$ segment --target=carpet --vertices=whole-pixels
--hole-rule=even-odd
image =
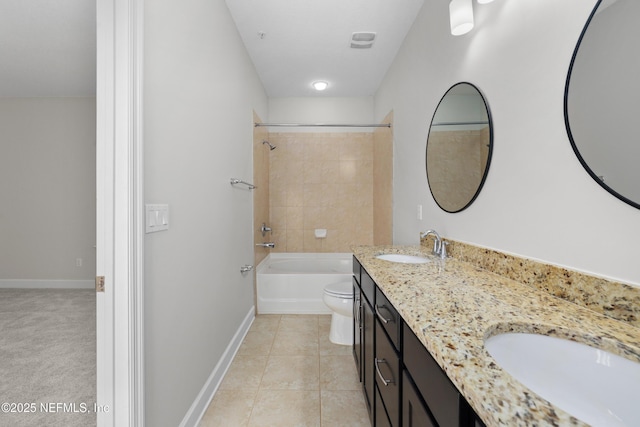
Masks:
[[[96,399],[96,301],[95,290],[77,289],[0,289],[0,426],[43,426],[88,427],[97,425],[94,407]]]

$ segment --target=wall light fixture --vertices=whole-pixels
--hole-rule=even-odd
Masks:
[[[466,34],[474,28],[474,21],[472,0],[451,0],[449,5],[451,34],[455,36]]]

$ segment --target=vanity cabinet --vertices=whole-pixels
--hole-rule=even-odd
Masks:
[[[375,417],[374,409],[375,394],[374,375],[375,327],[375,320],[373,306],[375,295],[375,284],[369,275],[354,257],[353,264],[353,270],[354,300],[353,305],[354,333],[353,352],[356,365],[363,387],[364,395],[370,418],[373,424]]]
[[[372,425],[376,427],[484,427],[482,422],[414,333],[404,322],[395,308],[354,256],[354,338],[353,351]]]
[[[375,383],[379,393],[376,397],[375,406],[376,410],[376,414],[380,414],[384,408],[386,415],[392,426],[399,426],[400,421],[401,403],[400,399],[401,395],[401,382],[402,366],[399,352],[394,347],[392,342],[383,331],[380,322],[376,318],[375,352],[374,357]],[[376,426],[378,425],[377,418],[376,419]]]
[[[405,369],[404,374],[407,381],[403,386],[403,390],[413,388],[414,395],[409,392],[403,394],[403,414],[409,414],[413,412],[416,416],[423,417],[425,413],[431,415],[431,425],[437,426],[466,427],[475,427],[477,417],[467,402],[410,328],[405,324],[403,328],[403,362]],[[404,421],[403,426],[413,426],[424,425],[421,423],[415,424],[411,418]]]
[[[398,313],[381,291],[376,286],[374,307],[375,315],[375,343],[374,366],[376,375],[375,382],[379,391],[375,405],[377,414],[381,413],[383,407],[392,426],[400,426],[401,399],[401,376],[402,372],[401,355],[401,319]]]

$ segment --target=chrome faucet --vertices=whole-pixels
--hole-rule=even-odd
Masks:
[[[267,248],[275,248],[275,243],[273,242],[267,242],[263,243],[257,243],[256,246],[259,246]]]
[[[442,240],[439,234],[434,230],[431,229],[420,233],[420,239],[423,239],[430,235],[434,235],[435,238],[432,253],[444,260],[447,256],[447,252],[446,247],[448,244],[448,242]]]
[[[263,238],[265,236],[267,232],[271,232],[272,230],[271,228],[266,225],[267,224],[263,222],[260,230],[262,234]]]

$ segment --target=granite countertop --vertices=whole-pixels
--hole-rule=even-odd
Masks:
[[[429,250],[420,246],[360,246],[353,248],[353,253],[395,308],[487,426],[585,426],[588,425],[553,405],[521,384],[500,367],[484,348],[484,339],[502,332],[531,332],[565,338],[591,345],[640,362],[640,329],[541,291],[453,258],[442,260],[432,257]],[[396,253],[429,257],[434,261],[424,264],[404,264],[388,262],[374,257],[382,253]]]

